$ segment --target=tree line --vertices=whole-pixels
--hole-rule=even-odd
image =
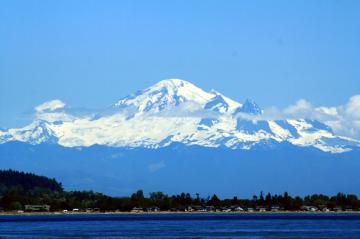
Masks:
[[[202,197],[198,194],[182,193],[175,195],[168,195],[162,192],[151,192],[147,197],[142,190],[138,190],[128,197],[113,197],[91,191],[64,191],[62,185],[54,179],[49,178],[29,173],[20,172],[12,170],[0,170],[0,209],[5,210],[23,210],[25,205],[40,205],[44,204],[49,205],[52,211],[79,209],[84,210],[91,208],[95,208],[101,211],[130,211],[135,208],[158,208],[158,210],[184,210],[189,207],[200,208],[210,207],[216,209],[235,207],[258,209],[270,210],[274,208],[291,211],[302,210],[304,206],[311,206],[319,208],[360,210],[360,201],[356,195],[339,193],[331,197],[321,194],[315,194],[303,197],[297,196],[293,197],[286,192],[282,194],[274,194],[261,192],[249,199],[241,199],[237,197],[221,199],[216,195]]]

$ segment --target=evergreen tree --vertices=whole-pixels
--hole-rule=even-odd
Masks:
[[[208,205],[212,206],[219,207],[221,202],[219,198],[218,198],[216,194],[214,194],[208,202]]]

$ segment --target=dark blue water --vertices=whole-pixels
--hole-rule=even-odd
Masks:
[[[360,238],[360,214],[165,214],[160,215],[62,215],[40,216],[0,216],[0,238],[123,238],[257,238],[272,238],[276,239],[287,238],[338,238],[351,239]]]

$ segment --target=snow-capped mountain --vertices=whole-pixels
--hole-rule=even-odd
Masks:
[[[177,79],[170,79],[161,81],[146,89],[121,99],[113,105],[111,113],[88,114],[76,115],[68,111],[64,105],[57,102],[56,107],[50,107],[46,110],[38,110],[35,121],[23,128],[11,129],[0,131],[0,143],[5,143],[11,141],[20,141],[32,144],[51,143],[56,143],[66,147],[90,146],[96,144],[117,147],[140,147],[155,148],[164,147],[174,143],[181,143],[185,145],[197,145],[207,147],[223,147],[246,150],[255,149],[259,147],[275,147],[280,144],[286,142],[299,147],[314,147],[326,152],[339,153],[349,151],[356,147],[360,147],[360,142],[352,139],[336,136],[329,127],[317,121],[305,119],[292,119],[268,120],[261,117],[263,112],[253,100],[247,100],[242,104],[231,99],[214,90],[207,92],[188,82]]]
[[[206,92],[191,83],[177,79],[172,79],[168,80],[163,80],[152,86],[142,91],[140,91],[133,95],[131,95],[120,100],[113,106],[120,109],[131,107],[136,110],[136,115],[147,113],[158,113],[165,110],[170,110],[177,106],[181,106],[185,104],[192,104],[189,110],[201,108],[213,102],[221,99],[223,104],[226,104],[228,108],[232,109],[232,110],[240,106],[240,104],[216,92],[217,91]]]

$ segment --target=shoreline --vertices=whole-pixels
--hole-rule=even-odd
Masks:
[[[66,212],[68,213],[60,212],[25,212],[21,213],[15,212],[0,212],[0,216],[61,216],[70,216],[77,215],[81,216],[90,215],[168,215],[172,214],[179,215],[204,214],[233,215],[256,215],[277,214],[307,214],[311,215],[320,214],[326,215],[333,214],[360,214],[360,211],[343,211],[339,212],[333,211],[326,212],[318,211],[313,212],[303,211],[279,211],[273,212],[269,211],[265,212],[181,212],[164,211],[160,212]]]

